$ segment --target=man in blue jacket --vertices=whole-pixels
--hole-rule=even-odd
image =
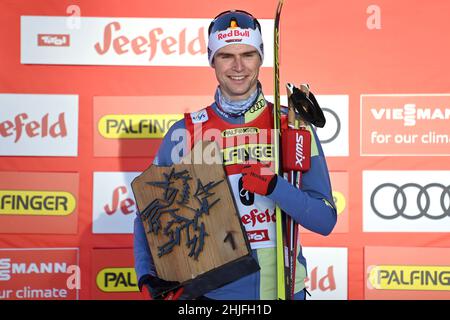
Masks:
[[[270,131],[273,126],[273,105],[265,100],[258,78],[264,55],[264,50],[260,24],[250,13],[238,10],[222,12],[212,21],[209,28],[208,51],[209,64],[214,68],[219,85],[216,90],[213,103],[208,107],[196,112],[186,114],[184,118],[173,125],[165,136],[154,161],[154,165],[169,166],[178,162],[209,129],[219,130],[223,140],[218,141],[222,148],[224,164],[228,179],[252,249],[252,254],[262,269],[204,295],[207,299],[277,299],[275,226],[274,213],[276,204],[304,228],[323,235],[328,235],[334,228],[337,217],[325,157],[314,129],[310,125],[308,129],[312,134],[311,149],[311,169],[302,175],[302,190],[297,189],[280,176],[272,173],[261,175],[261,163],[247,165],[245,157],[240,157],[238,150],[244,148],[247,153],[268,162],[274,161],[270,144],[246,144],[244,139],[234,139],[236,135],[255,135],[256,141],[262,141],[262,134]],[[135,266],[140,288],[145,285],[153,296],[174,284],[159,278],[155,270],[141,219],[137,215],[134,227],[134,246]],[[295,284],[295,299],[305,299],[305,286],[304,281],[307,274],[306,262],[299,245]],[[259,213],[266,213],[266,219],[245,219]]]

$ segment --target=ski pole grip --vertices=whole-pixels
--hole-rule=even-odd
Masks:
[[[281,137],[282,137],[282,152],[283,170],[286,171],[290,171],[290,170],[303,172],[308,171],[310,167],[311,149],[311,133],[306,129],[295,129],[290,128],[286,129],[283,129]]]

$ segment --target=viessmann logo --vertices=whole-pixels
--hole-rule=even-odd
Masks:
[[[64,262],[58,262],[22,263],[15,263],[12,259],[8,258],[0,258],[0,281],[10,281],[14,275],[25,274],[48,274],[67,273],[67,269],[68,265]]]
[[[450,291],[450,266],[436,266],[384,265],[372,266],[368,268],[368,288],[378,290],[410,290],[443,291]]]
[[[139,290],[137,283],[137,277],[134,268],[104,268],[97,274],[96,281],[97,286],[101,291],[106,292],[138,292]]]
[[[76,207],[76,200],[75,196],[68,192],[58,191],[12,190],[0,190],[0,215],[21,215],[44,216],[67,216],[74,212]]]
[[[438,155],[448,155],[450,136],[448,129],[450,117],[450,94],[393,94],[389,95],[361,95],[361,124],[360,128],[361,140],[361,155],[421,155],[425,156]]]
[[[109,114],[111,115],[106,115],[101,118],[98,123],[98,130],[101,136],[108,139],[138,139],[163,138],[172,125],[179,120],[183,118],[183,114],[158,114],[154,115],[136,114]]]
[[[38,46],[47,46],[62,47],[66,47],[70,46],[70,35],[68,34],[38,34]]]
[[[389,109],[387,108],[371,108],[370,110],[374,119],[379,120],[402,121],[404,126],[408,127],[412,126],[416,126],[418,121],[427,120],[441,120],[445,121],[450,119],[450,108],[434,108],[418,107],[413,103],[409,103],[402,106],[403,107]]]

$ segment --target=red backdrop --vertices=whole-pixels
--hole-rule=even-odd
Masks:
[[[445,170],[449,168],[449,156],[377,156],[365,157],[360,155],[360,94],[414,94],[447,93],[450,86],[450,44],[448,40],[450,2],[442,0],[425,3],[421,1],[343,1],[292,1],[286,0],[281,25],[281,82],[308,82],[315,93],[321,95],[344,94],[349,96],[348,141],[350,155],[339,157],[328,156],[327,161],[330,171],[347,173],[349,185],[347,202],[348,232],[335,233],[325,238],[308,232],[302,236],[304,247],[348,247],[348,299],[364,299],[365,280],[364,263],[364,246],[427,247],[450,247],[450,238],[447,233],[437,232],[395,233],[363,232],[363,170]],[[96,157],[94,141],[95,130],[93,106],[95,96],[212,96],[216,86],[213,70],[209,67],[113,66],[53,65],[21,64],[20,16],[65,16],[68,5],[79,5],[82,17],[197,18],[211,18],[221,11],[234,7],[250,11],[260,19],[273,19],[276,1],[147,1],[141,0],[53,1],[1,0],[0,5],[0,36],[2,43],[0,54],[0,93],[35,94],[74,94],[79,96],[78,157],[37,157],[1,156],[0,171],[5,172],[78,172],[78,232],[74,234],[17,234],[4,232],[0,236],[0,248],[79,248],[79,264],[82,270],[80,299],[94,298],[93,285],[99,259],[94,256],[95,249],[132,248],[132,234],[92,234],[93,171],[143,171],[153,159],[153,151],[146,157]],[[374,3],[380,10],[380,29],[369,29],[366,24],[371,15],[366,9]],[[260,79],[267,95],[272,94],[272,68],[262,68]],[[162,111],[148,109],[149,113]]]

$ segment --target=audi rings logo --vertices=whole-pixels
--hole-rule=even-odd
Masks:
[[[339,134],[341,130],[341,121],[337,113],[332,110],[328,108],[322,108],[322,110],[325,116],[327,123],[326,129],[319,129],[321,132],[321,138],[320,140],[321,144],[325,144],[333,142],[339,135]],[[331,128],[331,130],[329,129],[327,128]]]
[[[398,185],[391,183],[383,183],[374,189],[371,195],[370,204],[373,211],[378,217],[389,220],[395,219],[401,217],[410,220],[415,220],[424,217],[434,220],[443,219],[450,216],[450,185],[445,185],[438,183],[430,183],[423,186],[416,183],[407,183],[402,185]]]

